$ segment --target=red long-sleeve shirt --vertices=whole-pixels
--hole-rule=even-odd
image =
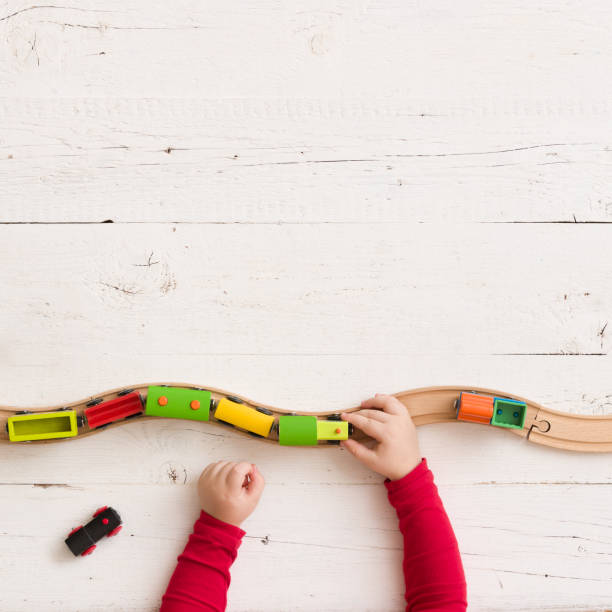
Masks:
[[[433,481],[433,476],[424,459],[415,469],[400,480],[385,482],[389,500],[397,513],[404,542],[404,556],[403,567],[406,589],[407,611],[414,612],[441,610],[452,612],[463,612],[467,608],[465,579],[455,536]],[[184,612],[221,611],[225,610],[230,579],[230,569],[245,532],[239,528],[220,521],[202,511],[183,552],[163,598],[160,612]]]

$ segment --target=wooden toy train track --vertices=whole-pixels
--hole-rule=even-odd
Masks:
[[[7,442],[45,442],[90,435],[103,428],[118,426],[128,420],[162,417],[214,422],[233,427],[238,431],[286,446],[314,446],[337,443],[349,437],[362,440],[366,436],[341,419],[340,415],[329,412],[299,414],[265,405],[217,389],[196,387],[186,384],[153,384],[115,389],[68,405],[42,408],[20,409],[0,406],[0,419],[4,425],[0,430],[0,440]],[[488,389],[452,387],[421,388],[394,394],[409,411],[416,425],[462,421],[474,422],[504,428],[516,435],[535,443],[567,450],[587,452],[612,452],[612,416],[586,416],[552,411],[532,401]]]

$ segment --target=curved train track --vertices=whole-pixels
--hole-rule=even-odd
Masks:
[[[347,424],[338,420],[338,415],[328,411],[296,414],[291,411],[264,405],[218,389],[178,383],[159,383],[114,389],[67,405],[29,408],[0,407],[0,440],[9,443],[24,441],[42,443],[91,435],[106,427],[117,427],[131,420],[148,419],[172,416],[230,425],[246,434],[254,435],[268,441],[289,445],[321,445],[350,437],[362,440],[365,436],[361,431],[347,431]],[[550,410],[532,401],[490,389],[448,386],[413,389],[395,394],[409,411],[416,425],[456,422],[462,394],[476,399],[476,403],[489,402],[492,410],[494,399],[521,409],[520,424],[504,425],[511,433],[535,443],[560,449],[584,452],[612,452],[612,416],[586,416]],[[72,429],[69,435],[47,433],[58,428],[61,421]],[[459,415],[459,419],[486,423],[490,416],[464,419]],[[294,420],[286,417],[311,417]],[[346,412],[360,409],[354,406]]]

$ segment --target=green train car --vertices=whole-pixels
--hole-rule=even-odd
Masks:
[[[157,386],[149,386],[146,399],[145,414],[149,416],[166,417],[200,421],[208,421],[210,416],[211,398],[211,392],[206,390],[189,388]]]
[[[284,415],[279,417],[278,427],[279,435],[279,444],[285,446],[312,446],[317,445],[320,440],[331,442],[337,442],[348,439],[350,432],[349,424],[334,417],[324,420],[319,420],[316,416],[306,415]]]

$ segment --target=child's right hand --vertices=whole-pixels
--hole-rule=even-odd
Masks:
[[[238,527],[252,512],[255,508],[263,491],[265,483],[263,477],[253,463],[220,461],[208,465],[201,474],[198,485],[198,491],[202,509],[215,518]]]
[[[342,413],[341,418],[358,428],[376,441],[372,449],[352,439],[341,442],[342,446],[369,468],[392,480],[398,480],[413,470],[421,461],[420,453],[415,426],[405,406],[395,397],[378,393],[376,396],[361,403],[362,409],[356,412]]]

